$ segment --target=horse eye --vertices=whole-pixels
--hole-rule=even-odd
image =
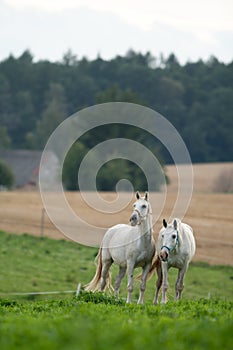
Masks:
[[[142,208],[145,209],[146,207],[145,203],[144,205],[143,203]]]
[[[164,234],[162,234],[162,238],[164,238]]]
[[[172,238],[175,239],[176,237],[175,233],[174,235],[173,233]]]

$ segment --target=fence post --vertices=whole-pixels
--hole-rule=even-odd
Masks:
[[[41,218],[40,233],[42,239],[44,236],[44,227],[45,213],[45,209],[43,206],[41,213]]]

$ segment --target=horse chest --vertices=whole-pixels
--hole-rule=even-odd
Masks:
[[[182,268],[186,259],[185,256],[181,255],[179,255],[173,254],[175,255],[170,255],[168,261],[168,266],[171,267],[180,268],[178,269]]]
[[[136,260],[136,265],[140,265],[140,263],[145,262],[147,259],[147,252],[145,251],[143,252],[141,252],[138,256]]]
[[[147,249],[149,248],[140,251],[140,253],[138,253],[136,261],[136,266],[143,266],[147,263],[152,260],[154,254],[154,250],[152,246],[151,248]]]

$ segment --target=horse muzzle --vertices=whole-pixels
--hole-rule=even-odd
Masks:
[[[130,222],[131,226],[136,226],[138,221],[137,215],[133,214],[130,218]]]
[[[162,249],[160,252],[160,256],[159,254],[161,260],[164,262],[167,262],[168,258],[169,255],[167,250],[166,249]]]

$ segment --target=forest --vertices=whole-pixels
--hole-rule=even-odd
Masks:
[[[40,61],[34,62],[33,54],[27,50],[18,57],[10,56],[0,62],[0,149],[42,149],[51,133],[64,119],[85,107],[100,103],[120,101],[137,103],[151,108],[160,113],[170,121],[181,135],[190,153],[192,162],[232,161],[233,143],[233,61],[227,64],[221,62],[215,57],[210,57],[207,61],[187,62],[182,66],[172,52],[167,58],[162,55],[155,57],[149,52],[144,54],[130,50],[123,56],[117,56],[108,61],[98,57],[92,61],[85,57],[79,58],[69,49],[58,62]],[[107,127],[108,137],[127,137],[137,139],[138,130],[134,130],[130,127],[126,130],[120,126],[113,128]],[[86,135],[76,147],[83,152],[93,147],[93,137]],[[164,163],[171,163],[169,155],[161,148],[157,142],[152,142],[155,150]],[[105,138],[106,129],[96,130],[96,144]]]

